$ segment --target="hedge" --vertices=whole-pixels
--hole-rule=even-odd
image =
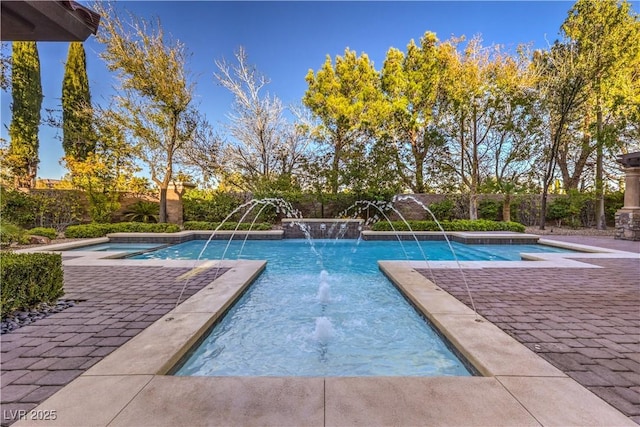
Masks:
[[[22,310],[30,308],[42,303],[53,303],[64,294],[63,287],[63,281],[62,258],[60,254],[40,253],[30,253],[18,254],[11,252],[0,253],[0,260],[2,275],[2,285],[0,293],[0,300],[3,318],[15,310]]]
[[[153,232],[162,233],[160,232],[172,233],[180,231],[180,227],[174,224],[160,223],[159,224],[153,223],[124,222],[111,224],[105,223],[97,223],[82,225],[76,225],[67,227],[64,233],[66,238],[89,238],[102,237],[110,233],[127,232]]]
[[[224,222],[219,230],[262,230],[271,230],[272,226],[270,223],[263,222],[254,224],[245,222],[239,224],[236,222]],[[188,221],[183,224],[183,228],[186,230],[216,230],[220,223],[218,222],[196,221]]]
[[[500,231],[525,232],[525,226],[519,223],[513,222],[502,222],[487,220],[451,220],[453,221],[444,220],[439,223],[445,231]],[[372,226],[372,230],[377,231],[409,231],[409,229],[403,221],[394,221],[390,223],[387,221],[381,221],[376,223]],[[412,231],[440,231],[440,228],[435,221],[407,221]]]
[[[29,235],[36,236],[41,236],[46,237],[50,239],[54,239],[57,237],[57,233],[55,229],[53,228],[40,227],[36,227],[27,231],[28,236]]]

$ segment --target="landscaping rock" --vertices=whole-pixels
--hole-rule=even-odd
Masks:
[[[38,320],[76,305],[76,301],[70,300],[58,300],[57,304],[48,304],[44,303],[28,311],[17,311],[4,317],[0,323],[0,334],[4,334],[10,332],[23,326],[29,325]]]
[[[29,243],[32,244],[50,244],[52,240],[47,237],[43,236],[30,235],[29,238]]]

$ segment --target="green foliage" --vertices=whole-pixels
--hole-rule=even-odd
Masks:
[[[62,231],[68,225],[79,222],[83,218],[84,209],[80,200],[81,195],[78,191],[64,190],[33,190],[29,193],[13,190],[2,189],[0,191],[0,215],[5,219],[23,228],[44,227],[54,228],[58,231]]]
[[[50,239],[55,239],[57,236],[57,232],[56,230],[52,228],[42,227],[34,227],[36,228],[29,229],[26,233],[33,236],[41,236],[46,237]]]
[[[480,219],[485,219],[494,221],[498,221],[500,218],[500,213],[502,208],[502,204],[497,202],[493,200],[486,199],[479,202],[478,208],[478,215]]]
[[[0,190],[0,216],[5,220],[23,227],[30,227],[34,225],[35,215],[37,208],[36,200],[27,193],[19,191],[5,189],[3,186]]]
[[[86,66],[86,57],[82,42],[70,42],[62,87],[62,119],[63,139],[62,143],[66,156],[71,156],[78,160],[85,160],[88,154],[94,150],[97,138],[92,127],[91,101]]]
[[[130,206],[127,212],[125,212],[124,217],[127,221],[135,222],[152,223],[157,223],[158,221],[159,207],[158,203],[141,200]]]
[[[38,154],[39,144],[38,133],[41,115],[41,104],[43,98],[40,73],[40,64],[36,42],[13,42],[12,67],[12,119],[9,127],[10,143],[7,162],[16,180],[16,187],[34,188],[39,159]]]
[[[428,207],[436,218],[440,221],[446,220],[450,220],[454,219],[454,202],[450,198],[446,198],[440,202],[431,203]],[[430,219],[430,216],[427,212],[427,219]]]
[[[465,220],[441,221],[440,224],[445,231],[500,231],[525,232],[525,226],[515,222],[502,222],[486,220]],[[382,221],[374,224],[371,230],[378,231],[442,231],[435,221],[407,221],[409,227],[402,221],[394,221],[390,223],[386,221]]]
[[[565,224],[571,227],[590,226],[595,220],[594,213],[593,194],[587,193],[581,193],[575,190],[570,192],[565,196],[557,197],[549,204],[547,212],[547,218],[556,221],[558,226]]]
[[[384,113],[380,115],[384,131],[390,140],[397,141],[397,155],[403,160],[402,165],[396,172],[401,175],[404,182],[416,193],[423,193],[427,187],[428,176],[427,158],[434,162],[444,146],[443,134],[433,126],[434,114],[438,107],[438,101],[443,101],[438,95],[444,70],[439,60],[438,39],[434,33],[426,32],[421,39],[419,47],[412,39],[408,44],[406,54],[395,48],[388,49],[381,73],[381,84],[386,103]]]
[[[568,197],[557,197],[550,203],[549,203],[546,216],[548,219],[555,220],[560,225],[563,219],[568,218],[571,214],[571,205],[570,201]]]
[[[219,222],[223,220],[234,210],[244,202],[243,196],[235,193],[221,191],[189,190],[183,197],[183,209],[185,221],[200,221]]]
[[[124,232],[139,232],[162,233],[172,233],[180,231],[180,227],[174,224],[163,223],[155,224],[151,224],[136,222],[122,222],[124,223],[106,224],[94,223],[90,224],[69,226],[65,231],[65,237],[70,238],[93,238],[106,236],[106,234]]]
[[[605,209],[606,219],[609,224],[613,224],[615,220],[615,214],[617,210],[621,209],[624,205],[624,192],[620,191],[605,194]]]
[[[218,230],[249,230],[258,231],[271,230],[272,226],[270,223],[263,222],[249,223],[245,222],[241,223],[233,222],[225,222]],[[183,224],[183,228],[186,230],[216,230],[220,224],[219,222],[195,221],[188,221]]]
[[[2,218],[0,221],[0,244],[3,246],[8,246],[14,243],[21,244],[26,242],[26,236],[24,230],[18,226],[9,222]]]
[[[18,254],[10,252],[0,253],[0,261],[2,273],[2,286],[0,292],[0,301],[3,318],[15,310],[27,309],[41,303],[53,303],[64,294],[63,287],[63,281],[62,258],[60,254],[40,253]]]
[[[129,13],[127,21],[122,21],[113,4],[99,2],[94,5],[97,12],[110,18],[102,21],[96,39],[105,47],[99,55],[105,62],[108,70],[117,73],[120,88],[115,112],[116,121],[125,128],[130,143],[135,146],[137,157],[147,165],[153,182],[158,186],[160,199],[159,223],[167,222],[167,190],[176,173],[174,166],[178,156],[185,151],[204,130],[206,122],[193,104],[194,96],[193,76],[187,65],[189,54],[184,44],[165,36],[159,20],[149,23]]]
[[[365,157],[372,150],[367,145],[373,128],[383,107],[383,100],[378,73],[366,54],[359,55],[347,48],[343,56],[336,56],[334,65],[329,55],[319,70],[315,74],[311,69],[306,77],[308,87],[302,101],[322,124],[314,131],[322,150],[329,155],[316,165],[322,177],[327,181],[330,192],[337,194],[342,184],[350,189],[354,188],[366,189],[367,185],[361,181],[366,181],[367,174],[377,173],[370,165],[377,163]]]

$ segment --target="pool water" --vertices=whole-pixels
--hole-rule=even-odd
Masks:
[[[267,268],[256,281],[176,371],[175,375],[238,376],[422,376],[471,375],[464,365],[393,285],[378,269],[377,260],[425,259],[415,242],[337,240],[297,240],[259,241],[232,241],[225,256],[226,259],[264,259],[268,261]],[[496,246],[470,246],[453,243],[459,259],[519,259],[518,251],[539,251],[546,248],[529,245],[500,248]],[[197,259],[204,245],[205,241],[192,241],[133,257],[139,259],[162,258]],[[430,260],[453,259],[446,242],[421,242],[424,253]],[[201,259],[220,259],[227,245],[226,241],[211,241]]]

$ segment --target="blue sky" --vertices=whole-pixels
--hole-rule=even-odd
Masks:
[[[267,90],[281,99],[284,104],[299,104],[307,86],[304,78],[309,69],[318,70],[327,56],[342,55],[347,47],[360,53],[365,52],[373,61],[376,69],[381,69],[387,50],[392,46],[403,50],[411,39],[417,40],[427,31],[435,32],[440,40],[463,35],[468,38],[481,33],[485,45],[500,44],[513,49],[518,43],[533,43],[535,48],[544,48],[558,37],[558,30],[573,2],[557,1],[518,1],[338,2],[276,2],[144,1],[132,2],[120,1],[118,6],[146,19],[159,17],[165,32],[185,43],[192,56],[188,67],[195,76],[197,101],[211,123],[218,128],[225,122],[232,100],[230,95],[214,81],[214,60],[224,58],[231,61],[235,50],[241,45],[245,47],[249,61],[271,80]],[[43,108],[60,109],[60,94],[68,43],[38,43],[44,96]],[[98,55],[102,48],[91,36],[85,44],[88,72],[93,102],[106,105],[115,83],[115,76],[109,73]],[[59,131],[42,125],[40,132],[40,157],[39,178],[61,178],[66,172],[59,162],[63,154]],[[10,122],[10,93],[2,93],[2,138],[9,139],[6,128]]]

